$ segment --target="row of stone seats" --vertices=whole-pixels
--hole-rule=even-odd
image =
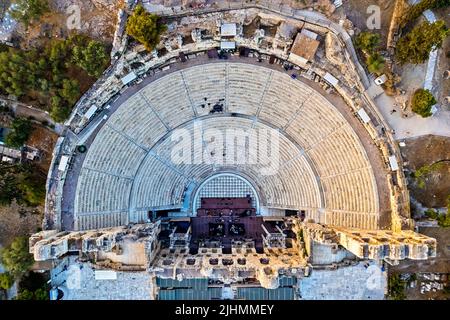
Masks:
[[[158,158],[162,159],[185,176],[189,177],[193,180],[200,180],[213,171],[213,164],[206,162],[204,155],[202,152],[203,148],[201,134],[201,130],[194,130],[194,124],[191,123],[179,130],[173,132],[162,143],[155,147],[154,151]],[[182,140],[179,135],[179,133],[182,133]]]
[[[326,203],[326,208],[332,210],[339,210],[351,212],[359,212],[374,213],[378,212],[376,188],[373,176],[371,170],[367,168],[352,172],[321,179]]]
[[[261,107],[258,118],[268,122],[274,125],[278,128],[285,128],[303,104],[311,95],[311,89],[305,86],[302,82],[293,80],[286,74],[275,72],[274,71],[270,84],[262,101]]]
[[[112,115],[91,146],[83,166],[94,170],[83,169],[79,182],[76,201],[76,213],[91,213],[124,210],[145,212],[139,208],[148,208],[181,206],[184,189],[190,180],[198,182],[213,173],[218,169],[242,172],[253,179],[266,194],[269,206],[281,208],[307,209],[321,206],[316,177],[303,157],[284,136],[280,135],[280,162],[266,161],[257,154],[258,164],[249,165],[221,162],[217,165],[204,163],[202,150],[195,149],[192,141],[201,141],[200,132],[194,130],[194,123],[201,124],[203,129],[212,128],[217,129],[225,135],[227,129],[241,129],[241,135],[246,135],[245,130],[267,128],[257,121],[236,117],[216,117],[192,122],[183,127],[191,138],[180,141],[171,141],[172,137],[177,135],[177,130],[167,134],[165,140],[155,145],[169,130],[165,127],[173,128],[193,119],[195,110],[199,116],[208,114],[217,102],[232,112],[255,116],[259,109],[259,118],[281,128],[307,152],[323,182],[326,209],[347,212],[376,213],[376,189],[370,169],[370,164],[357,136],[342,116],[327,100],[299,81],[291,79],[288,75],[257,66],[229,63],[216,63],[194,67],[170,74],[153,82],[129,99]],[[193,158],[193,164],[177,164],[172,162],[175,147],[185,146]],[[128,208],[128,196],[131,191],[132,180],[125,180],[123,176],[132,177],[136,174],[131,208]],[[261,169],[271,163],[274,174],[266,177],[261,174]],[[145,156],[146,151],[152,147],[155,154]],[[238,149],[236,154],[242,155],[245,150]]]
[[[75,230],[88,230],[104,228],[115,227],[124,225],[128,223],[128,214],[125,210],[124,212],[112,212],[97,214],[77,215],[75,221]]]
[[[132,223],[146,223],[149,219],[148,213],[149,211],[150,210],[142,209],[139,210],[137,209],[133,210],[130,210],[129,217],[129,222]]]
[[[128,210],[128,204],[133,180],[83,168],[80,174],[77,187],[75,201],[75,214],[85,213],[108,212],[124,211]]]
[[[294,208],[298,210],[312,208],[321,208],[319,187],[313,173],[309,167],[304,157],[299,157],[287,163],[282,166],[276,175],[267,177],[258,182],[263,189],[266,197],[267,206],[287,209]]]
[[[170,128],[174,128],[185,122],[190,120],[195,116],[187,93],[187,90],[180,72],[175,72],[155,81],[151,83],[141,90],[142,94],[146,97],[150,105]]]
[[[214,105],[218,104],[222,104],[225,109],[226,85],[226,64],[220,63],[214,63],[216,64],[201,65],[192,67],[183,71],[182,72],[188,91],[190,97],[194,107],[198,115],[204,115],[209,114]]]
[[[379,221],[379,215],[377,214],[358,213],[344,212],[335,212],[327,212],[325,216],[326,216],[324,223],[331,225],[338,226],[353,228],[370,229],[374,230],[378,229]]]
[[[131,205],[132,209],[167,207],[181,207],[182,203],[183,193],[189,182],[190,181],[172,167],[169,166],[153,156],[148,156],[145,160],[140,172],[136,177],[134,183]]]
[[[138,144],[148,148],[152,147],[157,141],[167,133],[167,129],[140,94],[136,94],[123,103],[111,116],[107,123],[110,126],[128,136]]]
[[[132,142],[121,134],[106,125],[98,134],[90,147],[90,149],[84,161],[83,167],[97,170],[116,175],[128,177],[134,177],[138,167],[145,156],[146,151]]]
[[[232,63],[228,65],[228,111],[232,113],[237,113],[251,115],[255,116],[262,100],[264,91],[273,72],[266,68],[240,63]]]
[[[286,130],[286,132],[296,140],[301,145],[306,149],[310,148],[339,128],[347,124],[342,115],[324,98],[311,93],[308,99],[303,105],[296,116],[292,120]]]
[[[315,163],[320,176],[325,177],[349,172],[370,166],[367,156],[361,144],[357,139],[356,135],[350,127],[345,126],[339,129],[317,144],[307,151],[313,162]]]

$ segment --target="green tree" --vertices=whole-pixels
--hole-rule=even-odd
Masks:
[[[14,283],[14,278],[10,273],[6,272],[0,274],[0,288],[6,290],[10,288]]]
[[[49,6],[47,0],[14,0],[15,5],[11,10],[11,16],[15,19],[23,23],[28,27],[29,23],[40,19],[40,17],[49,11]]]
[[[430,116],[432,115],[431,110],[432,106],[436,104],[437,102],[433,95],[432,94],[429,90],[421,89],[417,89],[413,95],[412,102],[412,111],[420,115],[425,118]]]
[[[12,242],[10,246],[5,248],[0,251],[0,260],[3,265],[8,272],[14,277],[18,279],[27,272],[34,262],[33,256],[29,252],[28,237],[18,237]]]
[[[11,147],[18,148],[22,147],[29,137],[32,131],[32,126],[31,122],[27,119],[23,118],[17,118],[13,120],[11,130],[7,135],[5,139],[5,144]]]
[[[34,166],[25,164],[18,164],[12,165],[0,162],[0,205],[2,206],[10,204],[13,199],[17,200],[19,204],[24,204],[30,206],[37,206],[43,204],[45,197],[45,190],[46,174]]]
[[[50,115],[52,119],[58,122],[64,122],[68,117],[70,115],[71,109],[64,101],[61,97],[57,96],[53,96],[51,99],[51,108]]]
[[[91,76],[99,77],[105,69],[108,62],[109,58],[108,54],[104,45],[100,42],[92,40],[88,43],[86,47],[78,46],[73,47],[73,59],[76,64],[87,72]]]
[[[355,43],[356,47],[363,51],[367,54],[371,54],[375,52],[375,50],[379,47],[380,41],[380,34],[371,32],[360,32],[356,38]]]
[[[74,105],[78,99],[80,95],[80,88],[77,80],[74,80],[64,79],[62,83],[62,88],[59,92],[60,96],[67,101],[69,105]]]
[[[44,288],[39,288],[34,292],[34,296],[35,300],[49,300],[49,295],[48,291]]]
[[[429,58],[429,54],[433,48],[441,47],[444,40],[447,36],[449,31],[444,22],[441,20],[434,23],[424,22],[417,26],[409,33],[404,37],[399,40],[396,50],[396,57],[400,64],[410,63],[417,64],[423,63]]]
[[[380,54],[376,53],[375,53],[368,57],[366,61],[369,72],[379,75],[381,75],[382,71],[384,70],[385,64],[385,60]]]
[[[166,25],[162,24],[159,16],[150,13],[146,11],[142,5],[137,5],[133,13],[128,19],[126,29],[127,34],[128,34],[138,41],[143,44],[148,51],[152,51],[160,41],[160,35],[167,29]]]

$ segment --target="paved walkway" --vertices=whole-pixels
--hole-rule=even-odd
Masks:
[[[439,110],[431,117],[427,118],[423,118],[419,115],[413,114],[403,118],[401,109],[395,106],[395,100],[384,93],[374,100],[383,116],[395,132],[394,136],[396,140],[416,137],[430,134],[450,137],[450,111],[444,110]],[[391,114],[392,110],[396,110],[397,111]]]

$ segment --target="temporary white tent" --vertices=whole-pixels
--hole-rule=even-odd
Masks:
[[[370,122],[370,118],[366,112],[362,107],[361,109],[359,109],[357,113],[358,113],[359,116],[364,123],[366,123]]]

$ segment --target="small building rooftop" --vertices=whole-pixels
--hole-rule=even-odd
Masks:
[[[305,59],[309,61],[313,61],[316,53],[320,44],[320,42],[314,38],[311,38],[309,34],[305,34],[303,30],[302,32],[297,34],[293,45],[291,50],[291,54],[293,54],[297,56]]]

